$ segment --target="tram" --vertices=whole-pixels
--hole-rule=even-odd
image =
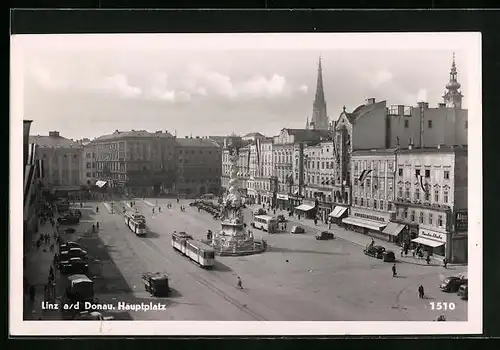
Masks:
[[[213,248],[208,245],[201,242],[193,240],[192,236],[191,236],[184,232],[174,232],[172,235],[172,240],[171,244],[173,248],[192,260],[200,266],[204,268],[210,268],[214,266],[215,260],[215,253]]]
[[[147,232],[145,216],[139,213],[130,211],[126,213],[125,212],[124,220],[125,218],[125,223],[131,231],[137,235],[138,236],[145,236]]]

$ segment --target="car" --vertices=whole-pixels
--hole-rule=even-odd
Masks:
[[[303,227],[299,226],[293,226],[290,233],[293,234],[300,234],[305,233],[305,231]]]
[[[387,250],[383,247],[378,245],[373,245],[375,246],[369,246],[363,250],[364,254],[378,259],[382,259],[383,257],[383,253]]]
[[[462,276],[452,276],[443,280],[439,287],[442,291],[446,292],[457,293],[462,285],[467,284],[468,280]]]
[[[253,213],[255,215],[263,215],[267,214],[266,210],[262,208],[260,208],[256,209]]]
[[[82,258],[84,260],[88,260],[87,252],[84,250],[80,248],[69,248],[71,249],[61,251],[59,255],[59,261],[63,261],[68,260],[71,258],[76,257]]]
[[[88,270],[88,264],[86,261],[79,257],[75,257],[62,261],[59,262],[59,265],[61,273],[70,275],[75,274],[87,274]]]
[[[77,243],[73,241],[69,241],[60,244],[60,251],[67,250],[69,250],[71,248],[81,248],[81,246]]]
[[[322,231],[322,232],[315,235],[315,239],[318,240],[325,240],[334,239],[334,234],[328,231]]]
[[[462,284],[459,288],[457,295],[461,297],[462,300],[468,300],[468,284]]]
[[[281,223],[286,222],[286,219],[284,215],[280,214],[276,217],[278,223]]]
[[[79,223],[80,219],[78,216],[74,215],[67,215],[57,219],[57,222],[61,225],[74,225]]]
[[[199,204],[199,202],[197,201],[193,201],[189,203],[189,206],[194,207],[194,206],[198,206]]]
[[[388,251],[384,251],[383,254],[382,260],[385,262],[395,262],[396,260],[395,253],[393,251],[387,250]]]

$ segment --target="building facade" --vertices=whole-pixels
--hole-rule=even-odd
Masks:
[[[58,192],[79,191],[82,183],[83,149],[82,145],[72,140],[60,136],[59,131],[51,131],[48,136],[30,136],[30,142],[36,144],[36,158],[42,160],[44,165],[44,171],[43,178],[40,179],[45,189]]]
[[[254,183],[257,196],[256,197],[256,204],[271,204],[276,195],[276,179],[274,171],[274,156],[273,137],[268,137],[256,141],[255,149],[256,151],[256,173]]]
[[[408,241],[415,245],[420,244],[431,254],[444,257],[453,262],[467,262],[467,219],[468,197],[467,174],[468,168],[467,146],[440,146],[435,148],[414,148],[400,149],[397,153],[396,190],[394,203],[396,211],[396,221],[408,226]]]
[[[184,195],[189,197],[202,195],[207,193],[211,193],[217,195],[221,195],[222,159],[222,150],[219,145],[210,139],[197,137],[193,138],[180,138],[176,139],[177,146],[176,148],[177,170],[177,175],[175,183],[176,191],[179,195]]]
[[[155,195],[174,193],[176,180],[176,150],[177,146],[176,138],[167,132],[158,131],[153,133],[142,130],[120,131],[116,130],[113,134],[106,135],[96,138],[92,142],[96,155],[95,161],[96,167],[96,179],[107,184],[118,192],[139,196]]]
[[[353,200],[350,208],[349,217],[342,219],[343,223],[347,225],[355,231],[392,242],[398,242],[400,234],[404,225],[390,224],[395,218],[395,206],[393,206],[395,182],[396,154],[396,149],[375,149],[371,150],[358,150],[353,152],[351,161],[352,167],[352,196]]]
[[[97,165],[96,160],[97,156],[95,148],[95,144],[88,139],[84,139],[77,141],[82,145],[83,149],[82,164],[82,172],[81,177],[83,186],[91,187],[95,185],[97,181],[97,172],[96,174]]]
[[[316,144],[308,145],[304,152],[305,153],[304,166],[304,172],[305,186],[304,197],[310,200],[314,200],[317,206],[317,215],[320,220],[327,223],[329,216],[333,210],[333,186],[335,179],[335,166],[333,146],[333,141],[324,141]]]

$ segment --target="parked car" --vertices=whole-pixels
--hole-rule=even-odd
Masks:
[[[276,217],[278,223],[286,222],[286,219],[284,215],[280,214]]]
[[[383,257],[383,253],[384,253],[386,249],[384,247],[377,245],[373,245],[375,246],[370,246],[364,249],[364,254],[378,259],[382,259]]]
[[[396,260],[395,253],[392,251],[388,250],[383,252],[383,256],[382,258],[384,262],[395,262]]]
[[[305,231],[303,227],[299,226],[293,226],[291,230],[291,234],[300,234],[305,233]]]
[[[334,239],[334,234],[328,231],[322,231],[322,232],[315,235],[315,239],[318,240],[325,240]]]
[[[261,208],[257,209],[252,213],[255,215],[263,215],[267,214],[267,211],[265,209]]]
[[[82,248],[71,248],[68,250],[63,250],[59,255],[59,262],[65,261],[69,261],[71,258],[78,257],[85,261],[89,260],[88,259],[87,253],[86,251],[81,249]]]
[[[69,241],[60,244],[60,251],[70,250],[68,249],[72,248],[81,248],[81,246],[77,243],[73,241]]]
[[[462,285],[468,284],[468,280],[462,276],[453,276],[445,279],[439,286],[442,291],[446,292],[457,293]]]
[[[468,284],[462,284],[459,288],[457,295],[461,297],[462,300],[468,300]]]
[[[61,225],[73,225],[78,224],[80,220],[79,216],[75,215],[67,215],[57,219],[57,222]]]
[[[74,257],[63,261],[59,261],[59,265],[61,273],[70,275],[75,274],[82,274],[86,275],[87,274],[89,265],[88,264],[85,260],[79,257]]]

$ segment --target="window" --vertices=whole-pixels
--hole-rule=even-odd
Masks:
[[[425,172],[425,178],[430,178],[430,169],[426,169]]]
[[[367,197],[366,202],[366,206],[369,207],[370,207],[370,201]]]
[[[429,213],[429,221],[428,221],[431,226],[433,223],[433,214],[431,213]]]
[[[443,226],[443,217],[442,215],[438,215],[438,226],[441,227]]]
[[[401,187],[399,187],[398,192],[398,197],[402,197],[403,195],[403,191]]]
[[[415,172],[416,176],[419,176],[420,174],[420,169],[416,169]]]
[[[439,190],[435,190],[435,199],[434,197],[435,202],[439,202]]]
[[[406,207],[403,211],[403,216],[406,220],[408,217],[408,210]]]
[[[448,191],[444,191],[443,195],[443,199],[444,203],[448,203]]]
[[[390,211],[392,210],[392,203],[388,202],[387,206],[387,210]]]
[[[358,199],[356,196],[354,199],[354,204],[357,205],[358,205]]]
[[[364,206],[364,198],[361,198],[360,201],[360,206]]]
[[[374,199],[373,204],[374,209],[377,209],[377,200],[375,200]]]
[[[410,198],[410,192],[408,188],[407,188],[405,192],[405,198],[408,199]]]
[[[430,192],[428,191],[426,192],[425,193],[425,200],[428,201],[430,200]]]
[[[415,220],[415,212],[413,209],[411,212],[411,221],[414,222]]]
[[[370,179],[366,179],[366,185],[368,189],[371,185],[371,183]]]
[[[424,221],[424,216],[423,212],[420,212],[419,217],[419,223],[421,223],[421,225]]]
[[[420,188],[418,187],[416,187],[415,192],[415,200],[420,200]]]
[[[444,179],[449,180],[449,173],[451,172],[447,171],[444,171]]]
[[[380,210],[384,210],[384,202],[381,200],[379,204],[380,206]]]
[[[404,127],[407,128],[409,127],[409,121],[408,120],[404,120]]]
[[[321,169],[324,169],[324,162],[321,162]]]
[[[432,128],[432,120],[428,120],[428,128]]]
[[[398,176],[403,176],[403,168],[399,168],[398,171]]]

